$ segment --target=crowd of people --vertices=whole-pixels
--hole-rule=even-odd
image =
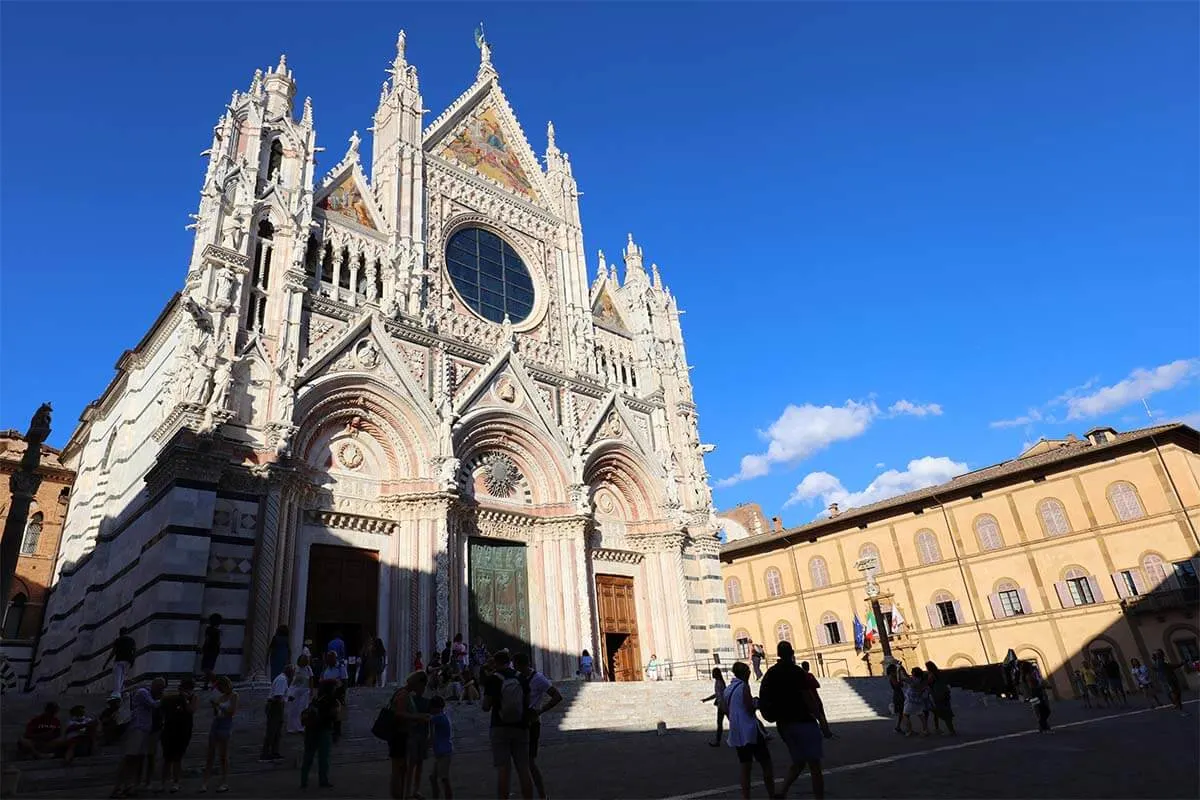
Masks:
[[[1126,690],[1120,665],[1111,655],[1105,654],[1094,659],[1090,658],[1085,659],[1080,669],[1073,670],[1071,674],[1072,687],[1076,696],[1088,708],[1108,708],[1118,704],[1124,707],[1129,707],[1129,694]],[[1164,694],[1173,710],[1185,715],[1182,704],[1182,683],[1178,675],[1184,664],[1168,662],[1163,649],[1153,651],[1149,665],[1143,664],[1139,658],[1131,658],[1129,670],[1132,680],[1132,689],[1146,699],[1150,706],[1155,708],[1163,705],[1162,698]]]

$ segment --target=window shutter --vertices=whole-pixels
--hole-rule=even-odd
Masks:
[[[827,636],[827,632],[824,624],[822,623],[817,626],[816,633],[817,645],[825,646],[829,644]]]
[[[842,627],[842,623],[839,621],[834,624],[838,633],[839,642],[843,643],[847,641],[846,638],[845,633]]]
[[[1104,601],[1104,597],[1099,583],[1094,576],[1088,576],[1086,579],[1092,591],[1095,602],[1099,603]]]
[[[941,617],[936,605],[927,605],[926,608],[930,623],[931,628],[942,628]]]
[[[988,599],[993,615],[994,619],[1000,620],[1005,616],[1001,602],[998,593],[993,593],[988,595]]]
[[[1023,613],[1028,614],[1032,612],[1026,591],[1022,588],[1018,588],[1017,591]]]
[[[1111,574],[1111,577],[1117,592],[1118,597],[1122,599],[1126,598],[1128,594],[1123,575],[1121,572],[1116,572]]]
[[[952,602],[957,625],[966,622],[959,601],[956,600]]]
[[[1146,587],[1146,582],[1141,568],[1135,568],[1130,570],[1133,580],[1135,588],[1139,594],[1145,594],[1147,590]]]
[[[1174,572],[1173,566],[1171,566],[1161,587],[1165,590],[1176,590],[1181,588],[1180,583]]]
[[[1065,581],[1061,581],[1054,584],[1056,592],[1063,608],[1071,608],[1075,605],[1072,598]]]

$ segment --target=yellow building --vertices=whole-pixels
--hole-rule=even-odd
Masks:
[[[725,543],[720,556],[734,640],[765,642],[770,653],[776,640],[788,639],[827,676],[881,674],[882,656],[877,646],[862,655],[854,647],[853,619],[868,616],[867,574],[858,570],[877,556],[878,600],[887,626],[901,619],[892,642],[893,653],[910,667],[932,660],[944,667],[998,663],[1009,649],[1039,664],[1060,696],[1070,696],[1069,669],[1078,668],[1085,656],[1110,651],[1128,673],[1130,657],[1147,661],[1155,649],[1164,648],[1169,659],[1193,663],[1200,659],[1197,620],[1200,538],[1200,433],[1185,425],[1173,424],[1120,433],[1108,428],[1094,429],[1084,439],[1042,440],[1015,459],[966,474],[948,482],[860,508],[830,511],[829,517],[787,530],[772,530]]]

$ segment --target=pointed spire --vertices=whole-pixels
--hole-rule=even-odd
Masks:
[[[608,269],[605,256],[603,250],[598,251],[599,260],[598,273],[597,278],[605,278],[608,274]]]
[[[642,256],[642,248],[634,243],[632,232],[628,236],[627,245],[624,252],[624,259],[626,267],[626,278],[627,282],[632,278],[638,276],[645,277],[645,273]]]
[[[553,122],[550,120],[547,124],[547,136],[548,142],[547,151],[557,151],[557,149],[555,138],[555,130]]]
[[[286,54],[281,54],[278,64],[275,70],[276,74],[286,74],[289,72],[286,59]]]
[[[386,100],[389,94],[389,85],[387,80],[384,80],[381,87],[380,104],[383,104]]]
[[[406,63],[406,33],[403,29],[399,31],[396,44],[397,55],[396,56],[396,63],[401,64]]]
[[[653,286],[657,289],[662,289],[662,280],[656,263],[652,263],[651,268]]]
[[[313,123],[313,110],[311,97],[306,97],[303,106],[302,119],[301,121],[303,125],[311,127]]]
[[[256,69],[249,89],[249,93],[251,96],[255,96],[260,92],[263,77],[263,73],[261,69]]]

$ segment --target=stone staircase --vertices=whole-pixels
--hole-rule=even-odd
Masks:
[[[573,739],[654,732],[662,721],[668,730],[712,730],[716,713],[712,704],[699,702],[712,691],[708,681],[680,681],[613,683],[567,681],[556,684],[564,697],[563,705],[543,718],[543,740],[549,744],[561,736]],[[0,731],[6,762],[21,770],[18,791],[24,793],[109,784],[115,778],[121,744],[101,749],[91,757],[78,759],[68,771],[59,759],[14,762],[10,758],[25,721],[39,711],[46,699],[28,695],[6,695]],[[266,686],[239,686],[239,710],[230,747],[231,770],[236,773],[295,769],[302,749],[301,737],[285,734],[282,747],[287,759],[275,765],[258,763],[265,719]],[[350,691],[341,742],[333,749],[334,764],[386,760],[386,746],[369,733],[380,706],[387,702],[395,688],[355,688]],[[830,722],[877,719],[887,715],[890,689],[881,678],[822,679],[821,695]],[[489,716],[475,704],[450,702],[447,707],[454,727],[456,751],[466,753],[488,749]],[[192,741],[184,761],[185,772],[194,779],[203,767],[209,723],[206,698],[202,696]],[[73,703],[84,703],[90,713],[97,714],[106,699],[101,695],[57,697],[64,714]]]

